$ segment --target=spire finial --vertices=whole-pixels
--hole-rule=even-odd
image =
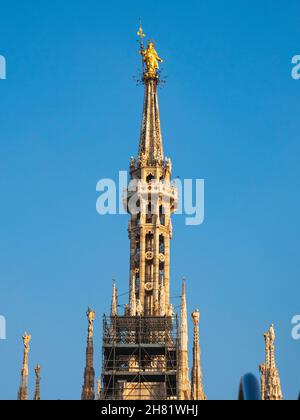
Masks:
[[[96,315],[96,313],[89,307],[86,314],[88,321],[88,333],[86,353],[86,364],[84,374],[84,383],[82,389],[82,400],[94,400],[95,396],[94,383],[95,373],[93,365],[94,346],[93,345],[93,325]]]
[[[187,313],[186,290],[186,281],[184,277],[182,284],[182,298],[181,305],[180,328],[180,343],[179,366],[179,391],[178,400],[186,400],[190,399],[190,387],[189,376],[188,353],[188,326]]]
[[[18,395],[18,400],[28,400],[28,358],[30,347],[29,345],[31,340],[31,335],[26,332],[25,332],[22,338],[23,342],[24,350],[23,357],[23,361],[21,375],[21,382]]]
[[[35,391],[34,400],[36,401],[40,400],[40,383],[41,377],[40,379],[41,366],[38,364],[35,369],[36,379]]]
[[[266,352],[265,360],[265,364],[260,365],[261,378],[262,398],[264,400],[281,400],[283,399],[279,375],[275,360],[275,348],[274,343],[276,338],[274,324],[271,324],[269,331],[264,334],[265,342],[265,354]]]
[[[139,20],[139,30],[137,34],[138,35],[140,40],[140,45],[142,51],[144,49],[143,45],[143,41],[146,36],[143,31],[142,22],[141,17]]]
[[[201,357],[200,339],[199,334],[199,329],[200,313],[198,309],[192,313],[192,317],[194,325],[194,332],[193,353],[193,357],[192,380],[192,389],[191,396],[192,400],[206,400],[206,397],[204,393],[202,380]]]
[[[197,309],[192,313],[192,317],[194,324],[194,326],[198,326],[199,325],[200,317],[200,313],[199,309]]]
[[[144,80],[155,80],[159,78],[157,71],[159,68],[159,62],[164,62],[159,56],[155,48],[153,40],[149,42],[146,49],[144,47],[144,39],[146,36],[143,31],[141,20],[140,21],[140,26],[139,30],[137,34],[139,37],[140,44],[140,48],[139,52],[142,56],[143,68],[143,76]],[[146,70],[144,69],[146,64]]]
[[[93,338],[93,325],[96,315],[96,314],[89,306],[86,314],[88,319],[88,338],[91,339]]]

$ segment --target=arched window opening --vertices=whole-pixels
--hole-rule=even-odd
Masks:
[[[165,252],[165,239],[163,235],[160,235],[159,240],[159,252],[160,254],[164,254]]]
[[[159,213],[160,223],[161,225],[165,226],[165,220],[164,207],[161,205],[159,209]]]
[[[155,177],[151,174],[149,174],[146,179],[147,183],[151,183],[154,178]]]
[[[154,235],[152,233],[148,233],[146,236],[146,252],[153,252],[154,244]]]
[[[146,223],[150,224],[153,223],[152,205],[150,201],[147,207]]]

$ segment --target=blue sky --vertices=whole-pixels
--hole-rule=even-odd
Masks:
[[[32,334],[30,361],[30,398],[34,391],[34,364],[42,364],[42,399],[80,399],[85,355],[86,325],[85,311],[89,304],[96,310],[95,339],[95,369],[99,377],[101,361],[101,316],[109,307],[112,277],[116,275],[120,293],[127,293],[129,250],[126,216],[100,217],[95,211],[97,181],[101,178],[116,178],[119,170],[127,170],[130,155],[137,153],[142,107],[143,87],[137,87],[134,80],[140,69],[136,38],[139,16],[143,18],[145,33],[156,40],[159,53],[165,59],[163,70],[167,83],[159,92],[165,152],[173,159],[174,175],[183,178],[204,178],[206,183],[206,217],[203,226],[186,228],[183,217],[175,216],[172,249],[172,296],[179,296],[182,276],[187,276],[189,312],[200,307],[202,359],[205,391],[210,399],[235,399],[240,376],[249,371],[257,373],[264,356],[263,332],[275,321],[277,332],[277,359],[285,397],[295,399],[300,389],[299,355],[300,343],[291,339],[291,318],[299,312],[299,251],[300,215],[299,122],[300,82],[291,78],[291,58],[300,52],[299,0],[158,1],[122,1],[100,2],[95,0],[2,2],[0,20],[0,53],[7,59],[7,81],[0,81],[0,185],[1,189],[0,280],[0,314],[6,316],[8,340],[0,342],[0,399],[16,399],[22,358],[21,336],[26,329]]]

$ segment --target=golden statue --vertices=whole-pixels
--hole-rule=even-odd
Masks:
[[[146,65],[146,69],[145,76],[147,78],[156,78],[158,77],[156,72],[159,68],[158,62],[163,62],[163,61],[158,55],[155,49],[154,44],[150,42],[148,45],[146,50],[141,50],[141,55],[143,56],[143,60]]]

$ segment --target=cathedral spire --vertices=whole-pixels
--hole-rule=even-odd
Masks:
[[[158,62],[161,61],[152,42],[144,49],[143,43],[144,33],[141,26],[138,33],[140,40],[140,53],[143,60],[144,105],[138,157],[130,159],[130,182],[124,196],[125,207],[130,215],[128,227],[130,246],[129,302],[125,307],[125,316],[110,317],[109,321],[104,316],[102,387],[102,400],[169,400],[177,398],[190,400],[190,389],[188,365],[186,292],[184,283],[181,317],[181,341],[179,337],[178,319],[174,317],[174,307],[170,303],[170,243],[173,235],[172,216],[177,209],[178,195],[175,183],[171,183],[172,164],[170,159],[164,159],[157,92],[159,81]],[[111,307],[115,307],[115,296]]]
[[[199,310],[192,313],[192,317],[194,325],[194,332],[193,355],[193,365],[192,374],[191,397],[192,400],[206,400],[203,388],[202,379],[201,358],[201,354],[199,332],[199,325],[200,315]]]
[[[131,180],[126,193],[125,206],[130,215],[130,220],[128,229],[130,242],[130,315],[157,316],[161,313],[171,313],[170,300],[170,242],[173,233],[171,216],[177,209],[178,196],[176,186],[171,182],[172,164],[170,159],[164,159],[157,93],[157,87],[159,82],[158,63],[160,59],[152,42],[144,49],[143,41],[144,33],[141,27],[138,33],[140,40],[140,53],[143,58],[143,81],[145,89],[145,94],[139,152],[138,158],[131,157],[130,168],[130,174]],[[160,293],[165,298],[165,309],[160,298]],[[132,202],[136,203],[135,208]]]
[[[260,365],[261,379],[262,400],[282,400],[283,398],[281,387],[280,379],[278,370],[276,366],[275,355],[275,348],[274,343],[276,338],[275,333],[274,325],[272,324],[268,332],[264,334],[265,342],[265,364]]]
[[[159,68],[158,62],[164,61],[158,56],[153,43],[149,43],[145,50],[141,41],[140,53],[143,58],[143,68],[146,68],[143,72],[143,79],[145,87],[143,116],[138,158],[138,164],[140,167],[162,165],[164,157],[163,152],[162,138],[158,100],[157,88],[159,81],[159,76],[157,72]],[[143,34],[142,28],[140,33]]]
[[[112,318],[118,315],[118,300],[116,284],[116,280],[113,280],[113,291],[112,295],[111,310],[111,316]]]
[[[28,359],[30,347],[29,346],[31,340],[31,336],[27,333],[25,333],[23,337],[24,352],[23,355],[23,361],[21,373],[21,381],[19,390],[18,395],[18,400],[28,400]]]
[[[161,129],[157,89],[158,81],[155,79],[146,79],[145,83],[144,104],[141,133],[138,158],[138,166],[142,167],[147,166],[151,166],[162,165],[164,157],[163,152],[162,136]]]
[[[189,378],[188,355],[188,326],[187,313],[186,290],[186,280],[183,278],[182,291],[181,313],[180,320],[180,342],[179,365],[179,393],[178,400],[190,400],[190,385]]]
[[[41,377],[40,379],[41,366],[39,365],[37,365],[35,369],[36,378],[35,391],[34,400],[36,401],[40,400],[40,383]]]
[[[93,344],[93,323],[95,319],[95,312],[89,308],[86,314],[88,319],[88,336],[87,340],[86,359],[86,365],[84,373],[84,384],[82,390],[82,395],[81,400],[95,400],[95,392],[94,388],[95,384],[95,373],[93,365],[93,355],[94,351]]]

